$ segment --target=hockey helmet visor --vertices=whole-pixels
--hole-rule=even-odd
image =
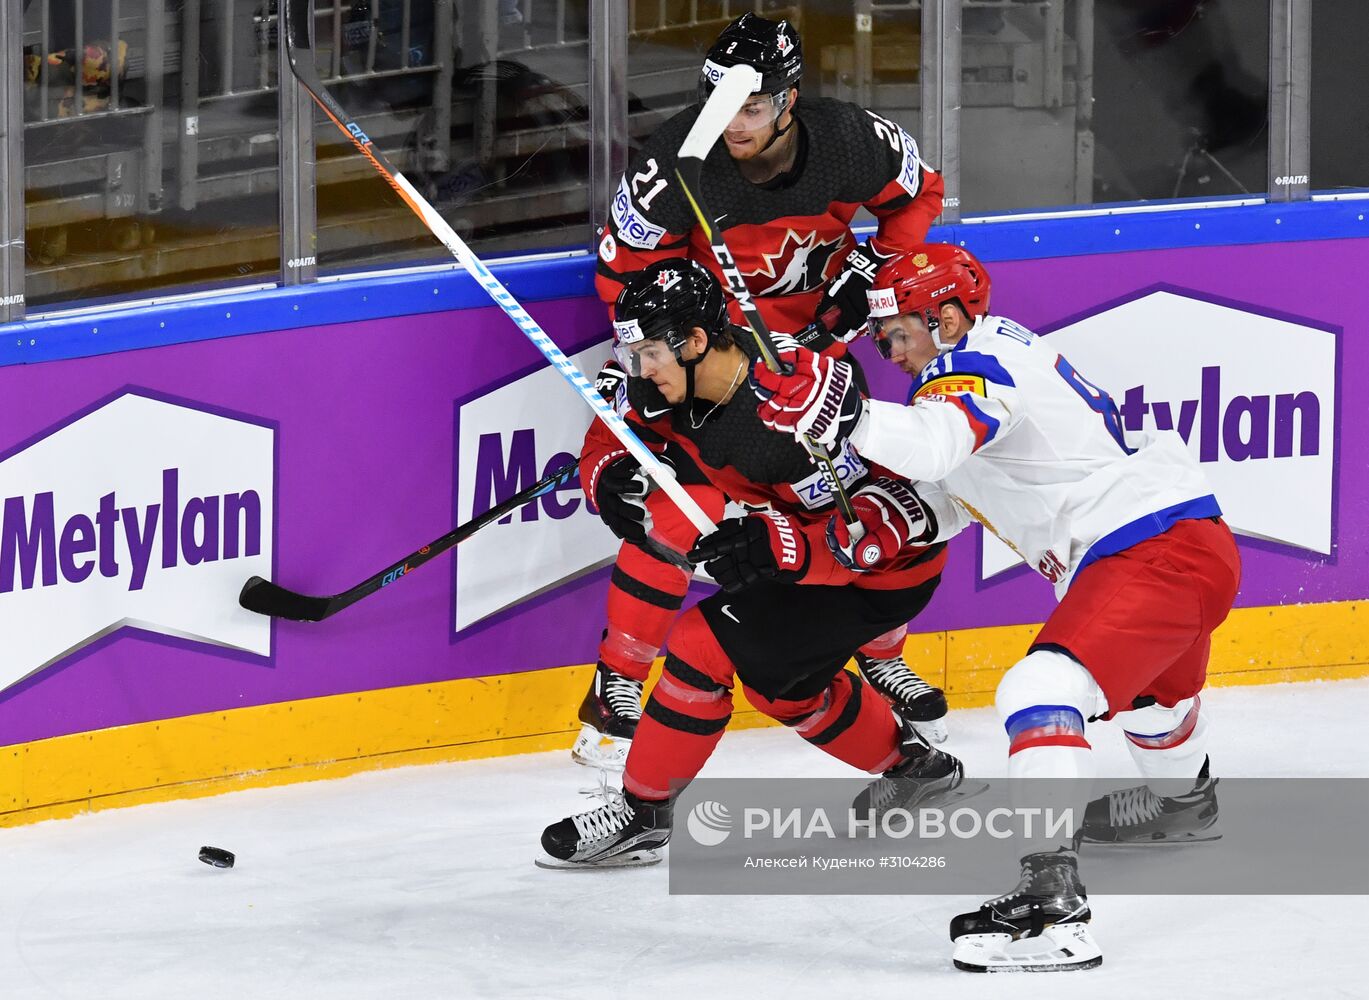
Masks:
[[[669,363],[671,359],[685,365],[682,352],[690,334],[696,328],[702,328],[711,340],[727,326],[727,316],[722,287],[712,273],[695,261],[684,259],[668,259],[656,262],[628,277],[616,300],[614,309],[615,355],[629,375],[640,378],[647,364],[654,369]]]
[[[615,341],[613,347],[615,356],[622,367],[631,377],[643,377],[644,371],[654,371],[669,364],[672,359],[678,361],[680,354],[680,346],[672,346],[666,339],[645,339],[637,320],[614,320]]]
[[[948,303],[958,304],[972,321],[988,314],[990,279],[982,264],[964,248],[948,244],[924,244],[889,260],[879,270],[866,296],[869,308],[868,333],[883,358],[889,359],[907,348],[891,337],[886,327],[893,317],[916,314],[926,326],[939,350],[947,350],[938,337],[941,307]]]

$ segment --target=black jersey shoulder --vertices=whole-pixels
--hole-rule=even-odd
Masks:
[[[705,161],[702,177],[703,194],[711,211],[728,228],[740,225],[765,225],[782,218],[800,218],[824,214],[832,202],[865,203],[874,200],[887,185],[909,170],[916,183],[917,151],[912,139],[896,124],[857,105],[828,98],[802,96],[794,110],[804,134],[804,158],[793,181],[778,187],[757,185],[744,178],[722,142],[715,143]],[[694,105],[675,114],[644,142],[621,179],[613,207],[613,219],[620,236],[639,233],[637,246],[664,247],[665,233],[688,233],[697,222],[674,174],[679,148],[701,111]]]
[[[891,139],[882,138],[880,129],[889,134],[891,123],[876,118],[857,105],[825,98],[801,97],[794,111],[804,132],[804,160],[796,166],[794,180],[779,186],[759,186],[744,179],[722,143],[717,144],[707,157],[702,179],[704,195],[713,214],[723,219],[724,228],[746,225],[767,225],[779,219],[797,220],[826,214],[831,203],[865,203],[874,200],[890,182],[898,178],[904,167],[903,138],[895,125]]]
[[[905,141],[912,142],[896,124],[855,104],[828,98],[802,98],[795,112],[809,132],[809,152],[803,173],[819,187],[833,192],[831,201],[864,202],[871,200],[900,175],[904,160]]]
[[[611,216],[620,236],[632,232],[634,222],[639,223],[638,231],[644,231],[646,240],[660,240],[664,233],[686,234],[696,223],[695,217],[680,189],[675,170],[679,149],[702,109],[692,105],[672,116],[646,140],[633,157],[621,179],[612,208]],[[652,242],[651,248],[665,245]]]

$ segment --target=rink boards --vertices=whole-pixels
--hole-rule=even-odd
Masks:
[[[3,330],[0,347],[0,779],[0,826],[95,808],[342,774],[378,766],[568,747],[602,621],[603,588],[615,545],[573,487],[548,494],[444,557],[323,624],[273,623],[236,608],[236,589],[254,572],[311,594],[348,587],[569,460],[588,421],[588,410],[464,276],[442,272],[369,279],[41,321]],[[1369,491],[1369,447],[1362,432],[1369,249],[1360,201],[1103,219],[980,224],[942,231],[993,262],[995,307],[1047,335],[1081,372],[1113,392],[1127,427],[1173,427],[1189,440],[1240,538],[1245,572],[1238,608],[1217,636],[1211,672],[1215,684],[1364,675],[1366,529],[1356,516]],[[954,542],[943,585],[908,641],[908,660],[961,706],[988,704],[997,677],[1020,656],[1054,603],[1049,586],[976,528]],[[603,311],[591,291],[592,262],[574,258],[506,266],[500,274],[553,338],[592,376],[606,338]],[[860,348],[877,396],[902,399],[905,379]],[[736,724],[761,723],[744,705]]]

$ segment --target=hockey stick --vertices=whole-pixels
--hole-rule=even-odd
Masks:
[[[771,372],[779,373],[782,369],[770,330],[761,315],[726,243],[717,221],[704,203],[700,180],[704,160],[728,124],[755,89],[758,73],[749,66],[739,64],[728,68],[709,97],[678,152],[675,173],[684,194],[709,241],[712,251],[751,330],[763,362]],[[806,436],[801,441],[817,465],[853,538],[859,538],[863,531],[828,450]]]
[[[708,534],[716,527],[693,498],[679,485],[670,469],[659,461],[577,368],[440,215],[374,145],[369,137],[324,87],[315,67],[312,44],[314,20],[312,0],[287,0],[284,33],[288,59],[293,75],[330,119],[429,229],[584,399],[618,439],[701,533]]]
[[[331,596],[311,596],[289,590],[259,576],[253,576],[245,583],[239,596],[239,604],[245,609],[264,615],[298,621],[322,621],[399,579],[429,560],[463,542],[484,527],[570,480],[576,473],[578,463],[570,463],[462,525],[349,589]]]

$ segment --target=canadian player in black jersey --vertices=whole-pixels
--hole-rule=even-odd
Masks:
[[[700,79],[701,102],[726,68],[743,62],[760,71],[760,90],[743,106],[706,159],[701,177],[704,197],[721,218],[724,236],[770,329],[806,338],[827,329],[839,337],[829,350],[838,356],[846,351],[841,339],[863,329],[867,313],[865,293],[882,258],[921,243],[942,206],[942,179],[921,160],[915,141],[896,123],[852,104],[798,94],[803,67],[801,38],[791,25],[746,13],[727,26],[709,50]],[[690,575],[641,544],[627,542],[620,551],[610,585],[605,628],[592,687],[579,709],[582,730],[571,753],[584,763],[620,762],[639,716],[641,686],[685,596]],[[678,113],[648,139],[623,176],[598,248],[597,292],[610,305],[621,291],[625,275],[664,259],[693,259],[720,276],[718,265],[673,175],[678,148],[700,112],[697,106]],[[906,624],[862,648],[856,659],[871,687],[916,720],[932,740],[945,739],[945,695],[909,670],[902,658]],[[878,219],[879,231],[863,246],[856,241],[849,224],[862,205]],[[720,509],[721,500],[702,483],[693,488],[705,510]],[[620,375],[601,373],[600,390],[612,394]],[[609,750],[600,750],[601,736],[608,738]]]
[[[746,376],[757,350],[750,333],[727,323],[721,285],[695,261],[665,260],[628,277],[616,301],[616,352],[628,376],[617,388],[616,407],[647,445],[673,463],[682,484],[708,485],[730,499],[766,509],[722,522],[689,551],[690,561],[703,564],[722,589],[682,614],[671,632],[664,669],[645,708],[625,763],[622,794],[611,793],[605,805],[551,825],[543,832],[544,867],[647,863],[670,837],[672,791],[699,773],[732,716],[731,689],[739,679],[752,706],[792,728],[815,747],[880,778],[867,790],[869,808],[906,807],[957,791],[963,777],[959,761],[935,748],[845,666],[857,647],[906,624],[931,598],[946,558],[937,525],[953,523],[949,497],[935,489],[916,488],[846,451],[835,462],[863,521],[881,524],[859,542],[863,561],[876,546],[880,572],[861,571],[852,552],[835,541],[831,498],[804,447],[763,427]],[[624,537],[642,539],[653,533],[678,547],[662,517],[674,506],[663,494],[651,492],[636,461],[598,420],[588,431],[580,462],[582,487],[607,524]]]

